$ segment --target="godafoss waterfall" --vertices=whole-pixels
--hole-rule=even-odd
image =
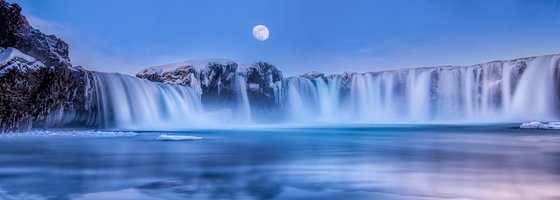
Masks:
[[[63,125],[82,120],[86,114],[88,127],[109,130],[185,130],[196,128],[227,126],[243,127],[274,125],[368,124],[499,123],[519,123],[527,121],[557,121],[560,117],[560,54],[504,61],[498,61],[470,66],[451,66],[416,68],[380,72],[350,73],[339,75],[326,75],[318,73],[311,73],[300,76],[283,78],[280,72],[265,63],[239,67],[232,61],[207,60],[192,61],[171,65],[178,67],[165,71],[156,67],[145,70],[136,77],[112,73],[88,72],[85,85],[91,93],[86,93],[84,102],[89,110],[81,111],[70,108],[57,112],[55,117],[47,117],[50,124]],[[150,77],[160,82],[141,79]],[[198,66],[189,65],[196,61]],[[280,77],[273,79],[273,75]]]
[[[95,107],[91,121],[92,128],[101,128],[111,130],[173,130],[225,125],[247,126],[273,124],[366,124],[457,123],[518,123],[528,121],[554,121],[560,118],[560,54],[505,61],[498,61],[470,66],[450,66],[417,68],[378,72],[358,73],[347,73],[340,75],[326,75],[315,73],[273,80],[270,76],[275,75],[282,76],[260,66],[238,67],[234,61],[197,61],[200,66],[193,66],[186,63],[175,64],[175,68],[164,73],[162,69],[151,68],[139,74],[140,78],[119,74],[94,72],[86,85],[95,92],[86,97],[90,107]],[[143,81],[143,77],[156,77],[161,82]],[[66,123],[71,122],[63,113],[58,113]],[[70,110],[71,116],[78,111]]]
[[[0,200],[33,200],[68,199],[77,200],[132,199],[136,200],[183,199],[414,199],[560,199],[560,54],[554,54],[488,62],[480,64],[406,68],[327,74],[317,71],[295,75],[284,74],[279,67],[267,62],[240,64],[230,59],[201,59],[147,67],[134,75],[90,70],[92,68],[71,65],[68,44],[55,36],[44,34],[30,25],[18,5],[0,1]],[[266,26],[260,25],[253,30],[256,39],[263,41],[269,37]]]

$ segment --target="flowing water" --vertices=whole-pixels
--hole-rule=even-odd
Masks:
[[[182,132],[111,132],[67,130],[55,131],[36,131],[24,133],[0,135],[0,199],[127,199],[142,200],[165,199],[446,199],[560,199],[560,131],[521,130],[512,125],[446,126],[356,126],[343,126],[295,128],[254,128],[247,130],[205,130]],[[174,136],[197,136],[203,139],[180,141],[168,141],[156,139],[163,134]]]
[[[273,86],[279,91],[274,93],[278,105],[271,105],[269,115],[270,121],[308,125],[318,123],[361,123],[376,124],[399,123],[507,123],[529,121],[560,121],[560,55],[549,55],[506,61],[498,61],[470,66],[451,66],[409,69],[367,73],[347,73],[340,75],[291,77],[283,80],[282,84]],[[250,125],[259,120],[253,119],[252,111],[252,100],[247,91],[246,78],[239,74],[233,76],[234,104],[221,110],[205,110],[201,97],[201,84],[209,84],[195,80],[190,87],[179,85],[157,83],[125,75],[109,73],[94,73],[91,85],[95,88],[95,94],[88,94],[89,102],[95,104],[96,111],[85,113],[85,116],[95,116],[88,124],[93,124],[92,128],[100,128],[112,130],[181,130],[197,127],[213,127],[224,124]],[[67,113],[55,112],[52,124],[71,124],[73,117],[84,118],[71,110]]]
[[[371,73],[347,73],[340,75],[291,77],[274,86],[275,107],[269,113],[279,124],[254,124],[253,105],[246,88],[259,89],[246,84],[246,78],[238,74],[234,76],[235,100],[237,104],[220,110],[206,111],[201,100],[202,84],[210,84],[194,80],[192,87],[152,82],[125,75],[108,73],[93,73],[86,87],[95,91],[87,94],[84,114],[66,106],[46,118],[47,124],[61,125],[81,122],[99,131],[82,130],[34,131],[24,133],[0,134],[0,199],[131,199],[135,200],[172,199],[560,199],[560,130],[519,130],[517,124],[467,125],[476,122],[505,123],[527,121],[558,121],[560,117],[560,54],[507,61],[499,61],[464,67],[440,67],[409,69]],[[417,125],[426,123],[468,124],[443,126]],[[364,125],[360,124],[394,124],[385,126]],[[117,132],[113,131],[144,131],[140,132]]]
[[[558,120],[559,105],[560,54],[507,61],[498,61],[463,67],[451,66],[405,69],[391,71],[364,73],[354,73],[315,78],[303,77],[293,77],[286,80],[285,105],[291,116],[298,116],[297,120],[308,122],[316,121],[378,123],[400,123],[469,122],[515,122],[531,120]]]

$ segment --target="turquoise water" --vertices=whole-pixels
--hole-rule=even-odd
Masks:
[[[560,199],[560,131],[520,130],[513,125],[471,126],[427,126],[363,126],[341,127],[285,128],[268,128],[245,130],[203,130],[180,132],[103,132],[82,130],[38,131],[0,136],[0,199],[182,199]],[[200,140],[174,141],[156,140],[160,134],[199,136]]]

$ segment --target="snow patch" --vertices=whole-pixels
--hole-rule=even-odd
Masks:
[[[560,129],[560,122],[554,122],[544,123],[538,122],[532,121],[534,122],[529,122],[521,124],[520,127],[522,129]]]
[[[162,134],[157,137],[157,140],[168,141],[175,141],[192,140],[199,140],[204,138],[202,137],[197,136],[179,135],[172,135]]]
[[[10,47],[6,48],[0,48],[0,76],[1,76],[12,70],[17,69],[22,72],[26,72],[30,70],[36,70],[41,67],[45,67],[45,65],[39,61],[32,57],[28,55],[23,53],[17,49]]]
[[[15,58],[20,58],[30,63],[34,62],[37,60],[36,59],[28,55],[23,53],[17,49],[10,47],[6,48],[0,48],[0,65],[4,65]]]
[[[198,71],[202,70],[211,63],[214,63],[222,65],[232,64],[236,62],[230,59],[220,59],[214,58],[212,59],[197,59],[174,63],[156,66],[152,67],[154,70],[157,70],[158,74],[162,74],[166,72],[171,72],[175,71],[178,67],[187,66],[191,66],[197,70]]]
[[[254,91],[258,91],[260,89],[260,85],[256,83],[249,83],[248,86],[249,89]]]

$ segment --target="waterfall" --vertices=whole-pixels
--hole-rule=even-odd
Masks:
[[[486,122],[558,121],[560,117],[560,54],[507,61],[499,61],[469,66],[446,66],[363,73],[350,73],[326,76],[322,75],[291,77],[284,79],[274,92],[274,99],[278,99],[278,107],[270,108],[273,112],[266,113],[272,118],[277,118],[276,122],[299,123],[455,123]],[[214,109],[205,110],[200,98],[204,93],[201,82],[193,78],[191,86],[158,83],[126,75],[94,72],[84,78],[86,82],[84,88],[86,96],[81,110],[71,106],[54,110],[45,120],[47,125],[83,124],[96,127],[115,130],[181,130],[199,127],[204,128],[222,125],[247,125],[252,124],[251,112],[254,105],[248,91],[259,92],[261,87],[247,87],[248,77],[241,74],[232,75],[231,89],[234,103]],[[229,98],[229,93],[222,95]]]
[[[199,96],[190,88],[185,86],[156,83],[130,76],[113,73],[94,73],[94,80],[97,93],[97,104],[99,108],[98,117],[98,122],[101,127],[110,129],[129,130],[153,130],[175,128],[187,128],[203,122],[205,118],[202,108]]]
[[[422,123],[445,122],[514,122],[532,120],[550,121],[559,119],[559,84],[558,75],[560,54],[507,61],[498,61],[472,66],[450,66],[409,69],[370,73],[357,73],[314,78],[304,77],[293,77],[288,79],[284,100],[289,118],[302,122],[319,122],[324,121],[357,123]]]
[[[238,100],[237,107],[238,107],[235,116],[239,116],[242,118],[238,119],[242,122],[251,122],[251,109],[248,96],[247,91],[246,81],[242,76],[236,75],[235,84],[238,92],[237,93],[237,102]]]

